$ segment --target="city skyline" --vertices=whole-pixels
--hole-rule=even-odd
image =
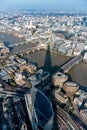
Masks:
[[[3,10],[16,10],[27,9],[31,10],[32,9],[38,10],[39,8],[39,10],[44,9],[49,9],[56,10],[54,9],[61,10],[76,10],[83,11],[87,11],[87,1],[85,0],[64,0],[60,1],[56,0],[47,0],[49,1],[43,0],[45,1],[37,0],[34,1],[30,0],[17,0],[13,1],[9,0],[0,0],[0,6],[1,4],[0,9]]]

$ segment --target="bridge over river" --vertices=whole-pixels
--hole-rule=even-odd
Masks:
[[[27,53],[36,51],[41,49],[45,49],[46,47],[42,45],[39,45],[32,47],[21,50],[21,49],[18,51],[13,52],[14,56],[16,54],[18,54],[22,55]]]
[[[82,61],[83,58],[86,51],[84,50],[77,56],[76,56],[62,66],[61,67],[59,71],[62,70],[64,72],[68,72],[70,68],[71,69],[75,64],[77,64],[81,61]]]

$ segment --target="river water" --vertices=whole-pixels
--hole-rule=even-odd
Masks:
[[[60,54],[54,53],[48,53],[44,50],[39,50],[41,51],[37,51],[33,53],[28,54],[24,57],[26,57],[31,61],[33,61],[37,63],[39,68],[41,67],[48,71],[52,74],[56,72],[57,72],[58,68],[65,63],[71,58]],[[87,90],[86,91],[87,81],[87,64],[82,62],[79,62],[81,63],[75,65],[74,67],[69,70],[69,74],[72,80],[73,81],[74,81],[81,85],[83,90],[84,88],[86,92]]]
[[[70,59],[70,57],[69,57],[55,53],[49,53],[44,50],[39,50],[41,51],[37,51],[33,53],[27,54],[25,57],[29,58],[28,59],[33,61],[37,63],[40,69],[40,67],[41,67],[48,71],[52,74],[56,72],[61,65],[62,65]],[[85,86],[81,88],[86,89],[87,83],[87,64],[82,62],[80,62],[80,63],[76,65],[71,69],[70,68],[69,73],[71,77],[72,81],[74,81],[81,85],[81,86]]]
[[[24,57],[25,57],[31,61],[33,61],[37,63],[39,68],[43,68],[43,69],[48,71],[52,74],[56,72],[61,65],[70,59],[69,57],[63,56],[59,54],[49,52],[51,53],[48,53],[48,52],[44,50],[39,50],[41,51],[37,51],[33,53],[33,52],[29,54],[24,55]]]
[[[69,72],[69,73],[71,76],[73,81],[74,81],[78,83],[82,86],[84,86],[83,89],[87,90],[86,89],[85,87],[87,87],[87,64],[86,63],[80,62],[80,63],[76,65],[72,68],[71,69]]]

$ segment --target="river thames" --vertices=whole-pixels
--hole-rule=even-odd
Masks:
[[[39,68],[41,68],[41,67],[45,70],[49,71],[52,74],[56,72],[57,72],[57,71],[59,67],[70,59],[71,58],[60,54],[54,53],[48,52],[50,51],[40,50],[40,51],[36,51],[29,54],[24,55],[24,57],[30,60],[31,61],[33,61],[37,63]],[[86,92],[87,80],[87,64],[82,62],[80,62],[80,63],[74,66],[69,72],[70,75],[72,79],[72,81],[74,81],[78,83],[82,86],[84,86],[83,89],[84,87]],[[21,40],[14,36],[9,34],[4,33],[0,33],[0,42],[5,41],[3,42],[7,42],[7,44],[11,44],[15,43],[13,44],[20,42]],[[18,46],[13,48],[13,51],[17,51],[21,49],[21,48],[23,49],[27,47],[31,47],[34,46],[29,43],[29,45],[24,45]]]
[[[24,57],[26,57],[30,60],[36,62],[38,64],[39,68],[41,67],[48,71],[52,74],[56,72],[57,72],[57,71],[59,67],[70,59],[71,58],[60,54],[54,53],[48,53],[44,50],[39,50],[41,51],[37,51],[33,53],[28,54]],[[80,63],[74,66],[74,67],[69,70],[69,73],[71,77],[72,81],[74,81],[81,85],[81,86],[85,86],[81,88],[85,88],[85,92],[86,91],[87,81],[87,64],[82,62],[80,62]]]

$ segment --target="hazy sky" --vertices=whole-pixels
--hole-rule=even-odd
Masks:
[[[13,10],[16,9],[14,10],[18,9],[16,10],[21,9],[56,9],[60,10],[58,9],[73,10],[80,10],[84,11],[85,9],[87,12],[87,0],[0,0],[0,9],[8,10],[13,9]]]

